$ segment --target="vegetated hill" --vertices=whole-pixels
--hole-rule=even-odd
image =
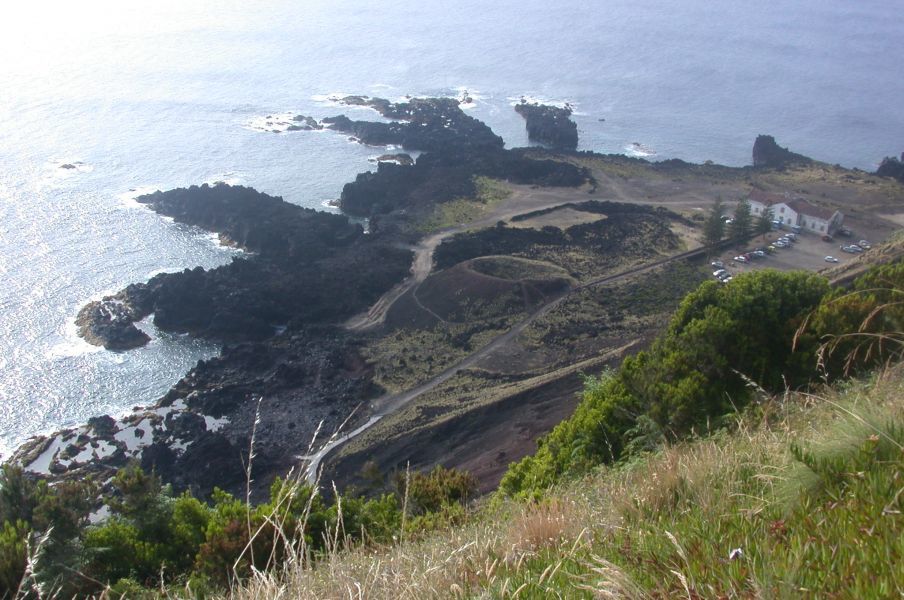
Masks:
[[[463,262],[428,277],[423,283],[390,309],[386,319],[389,326],[396,327],[411,323],[428,326],[438,323],[470,323],[489,320],[527,311],[570,288],[574,281],[567,271],[550,263],[512,257],[481,257],[481,258]]]
[[[237,599],[284,596],[303,598],[371,597],[378,598],[497,598],[848,597],[865,598],[894,597],[901,594],[904,571],[900,542],[904,533],[904,495],[900,492],[904,466],[904,381],[900,364],[869,378],[809,393],[761,397],[753,408],[734,415],[732,426],[690,441],[639,454],[630,461],[592,471],[582,479],[548,491],[541,502],[496,501],[470,514],[464,522],[380,549],[362,548],[335,552],[321,563],[293,562],[287,572],[259,577],[234,589],[228,597]]]
[[[177,498],[156,478],[130,465],[113,480],[119,495],[109,503],[112,519],[97,526],[89,524],[90,482],[67,482],[55,487],[31,480],[12,467],[0,470],[0,513],[4,522],[0,545],[0,590],[63,589],[80,596],[100,593],[107,584],[113,597],[151,594],[141,586],[170,586],[174,595],[210,597],[232,584],[231,597],[364,597],[607,596],[781,596],[807,592],[881,598],[900,591],[904,453],[904,366],[900,366],[904,312],[896,299],[904,287],[904,262],[873,269],[854,283],[853,290],[828,290],[825,280],[811,275],[762,272],[740,277],[725,287],[706,283],[685,299],[668,328],[652,347],[607,376],[588,379],[580,409],[542,441],[539,454],[519,463],[503,481],[504,493],[532,497],[530,502],[498,496],[470,517],[461,508],[475,484],[469,476],[439,469],[428,475],[404,472],[395,477],[397,493],[366,500],[349,496],[325,502],[298,482],[274,481],[269,502],[253,507],[223,492],[215,492],[210,507],[187,494]],[[879,375],[864,384],[849,381],[836,391],[813,383],[817,356],[829,376],[880,365]],[[802,394],[775,387],[775,380],[804,381],[808,365],[812,381]],[[35,561],[25,539],[44,545]],[[84,581],[65,577],[70,571],[88,574]]]
[[[755,389],[778,393],[788,389],[804,389],[821,378],[836,378],[900,357],[903,346],[904,312],[899,298],[904,285],[904,262],[874,268],[853,283],[853,290],[829,288],[826,279],[801,272],[762,271],[741,275],[726,286],[707,281],[683,301],[668,327],[648,349],[626,359],[618,369],[590,382],[574,415],[539,441],[537,453],[512,466],[500,484],[501,494],[533,498],[565,478],[577,476],[598,464],[615,462],[645,447],[692,436],[696,432],[731,421],[732,415],[755,399]]]

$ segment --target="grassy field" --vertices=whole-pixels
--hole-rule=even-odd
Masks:
[[[511,192],[507,186],[502,182],[485,177],[476,177],[474,180],[477,193],[475,198],[460,198],[447,202],[437,204],[431,214],[422,221],[418,227],[419,231],[423,233],[428,233],[474,221],[487,214],[491,208],[509,196]]]
[[[261,576],[233,593],[232,598],[618,598],[796,598],[801,597],[868,598],[900,597],[904,589],[904,383],[899,365],[868,381],[857,381],[817,393],[765,398],[730,429],[710,433],[694,441],[660,449],[554,489],[539,503],[492,502],[479,508],[460,525],[383,548],[338,550],[314,566],[302,561],[281,574]]]

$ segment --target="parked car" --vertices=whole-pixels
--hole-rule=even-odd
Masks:
[[[792,232],[796,234],[801,232],[802,229],[801,226],[797,225],[792,225],[791,228]]]
[[[779,248],[785,248],[791,245],[789,244],[791,243],[782,240],[777,240],[773,245],[774,247]]]
[[[720,269],[718,270],[713,272],[713,276],[717,278],[721,278],[721,277],[728,272],[724,269]]]
[[[723,261],[719,260],[718,260],[711,262],[711,266],[715,268],[722,269],[723,269],[725,265],[724,265]]]
[[[749,262],[748,261],[748,260],[745,256],[741,255],[737,256],[732,259],[736,262],[745,263]]]
[[[733,277],[729,275],[729,276],[720,279],[720,282],[724,284],[727,283],[733,279]]]
[[[833,240],[832,236],[828,235],[823,235],[821,239],[825,242],[832,242]]]
[[[755,257],[758,258],[762,258],[766,257],[766,252],[762,250],[756,250],[750,254]]]
[[[866,250],[871,248],[871,244],[866,240],[860,240],[857,245]]]
[[[833,256],[825,256],[824,260],[827,262],[834,263],[838,263],[839,259]]]
[[[791,232],[792,233],[788,233],[783,236],[793,242],[797,242],[797,236],[795,233]]]
[[[769,245],[766,250],[768,253],[773,254],[777,251],[775,246],[773,245]]]
[[[854,234],[853,233],[849,228],[840,228],[837,232],[838,235],[846,237],[850,237]]]
[[[841,250],[848,253],[858,253],[864,251],[859,246],[851,244],[853,245],[844,245],[840,247]]]

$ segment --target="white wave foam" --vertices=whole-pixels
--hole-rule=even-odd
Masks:
[[[53,170],[50,172],[57,177],[64,177],[79,173],[89,173],[94,171],[94,166],[79,160],[72,160],[68,158],[54,158],[48,161],[48,167]]]
[[[230,422],[227,417],[215,418],[207,415],[203,415],[205,420],[205,424],[207,431],[211,432],[215,432],[222,428]]]
[[[146,208],[141,203],[137,202],[137,198],[144,195],[150,194],[161,189],[157,186],[141,186],[136,188],[132,188],[127,191],[116,196],[124,208]]]
[[[209,177],[202,182],[212,186],[219,184],[226,184],[232,186],[240,185],[244,183],[245,180],[241,173],[227,172]]]
[[[263,116],[257,116],[244,123],[244,127],[251,130],[263,132],[278,133],[284,133],[288,131],[289,127],[296,123],[292,120],[297,114],[290,111],[282,113],[273,113]]]
[[[175,267],[165,267],[163,268],[155,269],[151,271],[147,274],[147,279],[151,279],[158,275],[170,273],[176,273],[180,272],[184,270],[183,268]]]
[[[343,92],[333,92],[326,94],[316,94],[311,96],[310,99],[316,102],[329,106],[337,106],[341,105],[339,101],[341,99],[354,94]]]
[[[628,156],[643,158],[657,155],[655,150],[638,142],[634,142],[623,147]]]
[[[511,106],[515,106],[523,102],[530,104],[538,104],[563,108],[570,107],[574,114],[585,114],[576,112],[577,105],[574,101],[568,100],[562,100],[528,94],[524,94],[516,97],[514,95],[507,98]]]
[[[335,203],[338,201],[335,199],[327,199],[322,201],[320,205],[326,210],[331,212],[340,213],[341,211],[339,207]]]
[[[65,340],[50,348],[45,354],[46,358],[52,360],[66,358],[72,358],[100,352],[104,350],[103,347],[90,344],[78,335],[78,329],[75,322],[75,317],[71,317],[65,321],[63,336]]]
[[[486,96],[476,89],[468,86],[457,86],[452,89],[455,91],[454,97],[459,100],[459,107],[463,110],[470,110],[476,108],[479,103],[486,100]],[[468,98],[471,102],[465,102]]]

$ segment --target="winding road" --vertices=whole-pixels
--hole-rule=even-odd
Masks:
[[[404,392],[387,394],[371,401],[371,416],[367,422],[345,435],[334,434],[315,454],[297,457],[307,463],[303,471],[306,480],[313,484],[319,480],[322,462],[336,448],[364,432],[385,417],[401,409],[420,396],[432,390],[463,370],[469,368],[499,349],[519,335],[532,323],[554,309],[575,292],[603,284],[613,283],[677,261],[683,260],[703,254],[707,249],[699,248],[657,260],[612,275],[602,276],[572,288],[540,306],[506,332],[499,335],[471,354],[428,380]],[[504,203],[510,207],[506,211],[498,210],[484,218],[467,224],[443,230],[424,239],[416,248],[410,276],[378,300],[369,311],[350,320],[344,325],[351,330],[361,331],[375,327],[384,321],[388,311],[396,300],[409,290],[424,281],[431,271],[433,251],[446,238],[458,232],[487,225],[519,215],[545,208],[551,208],[576,201],[574,192],[566,196],[559,191],[556,199],[533,205],[528,208],[522,205],[512,210],[509,200]],[[528,190],[535,193],[539,190]]]

